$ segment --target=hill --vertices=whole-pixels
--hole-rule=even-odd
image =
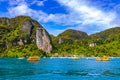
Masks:
[[[57,43],[61,44],[62,43],[69,43],[67,44],[71,43],[70,44],[74,42],[74,40],[81,40],[87,37],[88,36],[87,33],[77,30],[69,29],[67,30],[66,30],[60,34],[56,37],[55,36],[55,41],[54,39],[55,43],[57,40]]]
[[[46,52],[46,53],[50,53],[52,49],[51,40],[50,40],[48,32],[42,27],[39,23],[28,16],[18,16],[14,18],[8,18],[4,17],[0,18],[0,52],[5,54],[0,55],[2,56],[5,56],[16,57],[20,55],[22,56],[24,53],[24,56],[35,55],[35,53],[32,53],[33,52],[36,50],[37,51],[36,53],[38,55],[42,55],[37,53],[38,51],[39,53],[39,51],[43,53]],[[30,49],[31,52],[29,52]],[[45,52],[42,52],[43,51]],[[19,53],[21,54],[18,54]],[[13,55],[10,55],[11,54]]]
[[[70,30],[64,32],[57,36],[57,39],[61,37],[64,39],[64,38],[67,40],[63,41],[65,40],[62,41],[63,40],[59,40],[63,42],[61,43],[63,44],[58,44],[58,42],[55,43],[56,39],[54,38],[52,42],[53,42],[55,49],[53,50],[55,54],[56,53],[57,53],[62,56],[71,56],[75,54],[75,55],[84,56],[101,56],[105,55],[114,56],[120,56],[120,27],[114,27],[116,28],[111,28],[100,32],[98,33],[93,34],[86,37],[87,36],[83,37],[81,38],[83,39],[78,39],[78,34],[76,39],[76,37],[73,36],[76,36],[74,33],[69,33],[72,31],[68,31]],[[72,35],[72,38],[71,36],[69,37],[68,35]],[[68,32],[68,34],[65,33]]]
[[[93,34],[88,37],[91,39],[107,39],[112,38],[119,34],[120,34],[120,27],[114,27],[116,28],[111,28],[100,32],[98,33]]]
[[[98,44],[102,43],[101,44],[110,42],[111,41],[116,37],[119,35],[120,35],[120,27],[114,27],[116,28],[111,28],[100,32],[98,33],[93,34],[88,37],[88,40],[91,42],[97,42]]]
[[[69,29],[65,31],[57,36],[58,37],[62,38],[67,39],[79,40],[84,38],[88,36],[87,33],[77,30]]]

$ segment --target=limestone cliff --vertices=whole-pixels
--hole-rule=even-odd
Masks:
[[[26,34],[30,35],[32,30],[34,26],[32,23],[32,21],[27,20],[22,26],[22,32],[23,30]]]
[[[44,51],[48,53],[50,53],[52,49],[52,44],[51,46],[50,38],[47,32],[44,28],[37,28],[36,31],[36,43],[38,48],[43,50]]]

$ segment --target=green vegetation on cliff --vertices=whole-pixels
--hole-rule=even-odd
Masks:
[[[17,17],[9,19],[10,18],[4,18],[6,17],[0,18],[0,57],[20,57],[25,56],[23,57],[35,55],[42,56],[47,56],[45,52],[44,52],[40,49],[37,48],[36,43],[36,29],[39,28],[43,28],[38,22],[32,19],[28,16],[17,16]]]

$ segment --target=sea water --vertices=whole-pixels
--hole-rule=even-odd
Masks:
[[[111,58],[110,61],[96,61],[95,58],[81,58],[77,60],[74,60],[70,58],[41,58],[40,61],[36,62],[31,62],[27,61],[27,59],[7,58],[0,58],[0,80],[120,80],[120,58]]]

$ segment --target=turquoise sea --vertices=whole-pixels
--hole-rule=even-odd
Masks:
[[[36,62],[28,62],[27,59],[8,58],[0,58],[0,80],[120,80],[120,58],[111,58],[111,60],[110,61],[102,62],[104,61],[98,62],[94,59],[96,58],[80,58],[79,60],[75,60],[68,58],[41,58],[40,61]]]

